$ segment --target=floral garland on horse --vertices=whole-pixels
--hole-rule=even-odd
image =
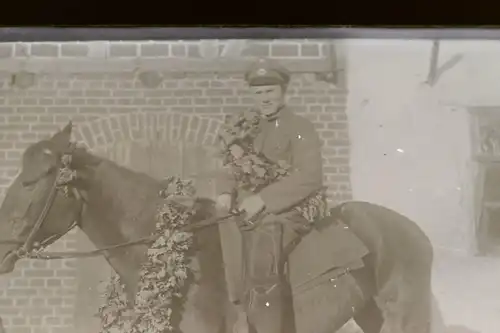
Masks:
[[[195,192],[190,181],[183,181],[178,178],[171,177],[166,180],[167,186],[160,194],[166,200],[156,215],[156,230],[153,235],[157,238],[147,251],[147,260],[141,267],[139,285],[134,304],[129,304],[119,277],[116,275],[112,277],[105,294],[105,304],[99,308],[99,312],[101,319],[101,333],[110,333],[114,332],[127,333],[164,333],[170,331],[178,330],[184,300],[187,292],[186,288],[188,280],[192,279],[192,273],[189,267],[191,253],[192,233],[182,231],[182,227],[186,226],[195,212],[191,208],[177,203],[172,198],[180,196],[193,197]]]

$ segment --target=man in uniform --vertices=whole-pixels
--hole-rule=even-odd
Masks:
[[[261,116],[260,130],[253,142],[253,148],[275,163],[286,162],[292,166],[291,172],[285,177],[267,186],[256,193],[235,193],[236,181],[233,175],[227,173],[218,179],[218,190],[217,207],[228,210],[236,206],[239,211],[245,212],[245,221],[255,220],[255,228],[241,231],[243,247],[243,281],[239,289],[230,290],[231,301],[238,307],[241,321],[242,316],[259,333],[292,333],[287,325],[293,321],[293,311],[291,301],[283,302],[284,297],[291,294],[283,270],[284,257],[289,253],[298,239],[310,229],[310,223],[301,213],[293,209],[321,187],[323,179],[322,168],[321,143],[313,124],[307,119],[292,112],[285,104],[285,95],[290,78],[289,72],[281,66],[269,60],[260,60],[248,70],[245,76],[255,101],[255,108]]]

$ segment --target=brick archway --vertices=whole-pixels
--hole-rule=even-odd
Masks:
[[[50,43],[46,45],[2,45],[2,50],[11,55],[3,59],[8,62],[20,56],[18,48],[26,48],[30,56],[54,56],[52,69],[34,59],[32,70],[38,72],[41,64],[44,69],[33,88],[22,90],[10,89],[10,72],[0,77],[2,95],[1,118],[4,124],[0,138],[0,199],[4,194],[8,186],[17,173],[18,163],[23,150],[34,141],[50,137],[70,119],[75,120],[74,138],[96,153],[122,145],[117,143],[127,141],[168,141],[174,144],[191,142],[210,149],[225,114],[233,113],[251,106],[242,75],[250,56],[268,56],[279,60],[294,73],[289,91],[289,104],[300,114],[314,122],[324,143],[324,162],[325,184],[329,185],[331,197],[336,202],[351,198],[350,184],[348,123],[345,111],[348,93],[344,77],[340,85],[334,86],[315,79],[310,73],[311,69],[320,72],[333,67],[325,41],[297,41],[261,41],[251,44],[242,56],[215,66],[212,60],[206,62],[198,57],[195,44],[180,42],[138,45],[118,43],[106,49],[99,44],[98,53],[108,50],[109,56],[101,64],[85,59],[91,46]],[[7,288],[1,289],[0,309],[7,329],[22,330],[39,329],[65,332],[73,329],[74,290],[77,283],[75,268],[82,261],[69,259],[59,262],[52,269],[52,262],[34,262],[22,267]],[[136,66],[134,59],[141,56],[149,69],[162,71],[166,78],[160,87],[153,89],[144,87],[131,73]],[[57,242],[50,251],[75,251],[76,242],[73,233]],[[179,67],[183,67],[188,71],[180,75]],[[337,68],[345,67],[340,61]]]
[[[126,162],[116,158],[114,152],[119,151],[124,147],[130,151],[132,147],[142,149],[152,142],[160,143],[161,151],[153,152],[155,156],[180,156],[171,153],[176,152],[178,146],[183,153],[185,147],[190,155],[199,155],[179,169],[192,170],[192,165],[199,165],[200,169],[208,165],[212,170],[215,165],[209,166],[214,161],[212,154],[204,153],[215,148],[216,134],[222,124],[219,120],[194,114],[157,112],[153,113],[136,112],[131,114],[113,115],[83,123],[79,123],[75,126],[73,134],[78,143],[85,145],[92,151],[136,171],[150,173],[150,171],[136,169],[135,160],[142,166],[147,165],[142,158],[125,158]],[[93,258],[85,261],[81,261],[76,264],[76,275],[79,282],[76,292],[78,296],[75,305],[75,329],[82,333],[90,328],[97,329],[100,321],[92,315],[101,302],[99,286],[108,279],[113,272],[106,261],[102,258]],[[96,249],[82,232],[75,235],[77,249],[83,251]],[[160,169],[172,175],[176,174],[171,164],[176,158],[156,159],[162,167]],[[197,163],[192,161],[198,158],[206,163]],[[161,144],[167,142],[167,151]],[[152,172],[151,177],[159,176]],[[197,185],[203,186],[197,179]],[[189,158],[180,158],[184,161]],[[203,159],[209,157],[210,161]],[[193,147],[198,147],[193,152]],[[146,149],[146,154],[151,152]],[[172,151],[170,147],[176,147]]]
[[[91,121],[75,126],[73,135],[76,140],[84,144],[92,150],[124,140],[161,140],[174,142],[179,141],[201,145],[212,146],[215,144],[216,134],[223,123],[219,120],[194,114],[188,114],[159,112],[151,113],[139,112],[121,115],[116,115]]]

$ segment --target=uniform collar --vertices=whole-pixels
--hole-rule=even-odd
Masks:
[[[262,118],[270,122],[278,120],[283,118],[287,113],[287,109],[285,105],[282,105],[277,111],[271,115],[267,116],[265,116]]]

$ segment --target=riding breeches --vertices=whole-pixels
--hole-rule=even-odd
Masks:
[[[293,333],[293,327],[288,327],[293,321],[293,305],[291,301],[283,301],[292,294],[285,273],[285,264],[287,256],[297,243],[301,236],[293,226],[293,222],[289,224],[281,222],[261,224],[251,231],[243,231],[243,270],[246,308],[249,322],[255,329],[257,333]]]

